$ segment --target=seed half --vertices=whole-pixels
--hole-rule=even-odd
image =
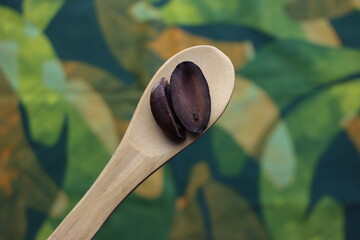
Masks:
[[[180,141],[185,139],[185,130],[177,118],[172,106],[171,101],[169,89],[169,83],[165,78],[161,78],[157,84],[153,88],[150,97],[150,104],[151,110],[155,120],[159,126],[165,133],[170,138],[175,141]]]
[[[211,102],[208,84],[204,75],[200,68],[194,63],[189,61],[185,61],[177,65],[171,76],[170,83],[170,93],[172,106],[177,116],[184,127],[189,131],[195,133],[200,133],[205,130],[209,122],[211,110]]]

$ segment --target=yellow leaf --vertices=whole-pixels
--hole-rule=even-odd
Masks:
[[[350,138],[356,147],[360,155],[360,116],[358,116],[348,121],[345,127],[347,133]]]
[[[214,181],[212,181],[204,186],[204,193],[209,210],[213,228],[214,239],[218,240],[227,239],[232,239],[237,240],[248,239],[267,240],[268,238],[266,232],[259,219],[247,201],[231,188]]]
[[[327,19],[313,19],[315,20],[310,20],[302,22],[302,27],[308,40],[316,44],[319,44],[327,46],[337,47],[341,46],[341,42],[338,35],[337,34],[333,27]]]
[[[205,38],[188,33],[179,28],[173,27],[166,29],[163,33],[154,40],[148,44],[149,48],[157,54],[163,59],[167,59],[182,50],[189,47],[197,45],[212,45],[218,48],[224,52],[230,58],[233,63],[235,68],[238,69],[242,67],[247,61],[253,57],[254,53],[254,49],[252,43],[248,42],[238,42],[216,41]]]
[[[161,168],[158,170],[141,184],[140,186],[136,188],[135,193],[142,197],[144,197],[150,199],[154,199],[159,197],[162,193],[164,185],[164,170],[165,169]]]
[[[277,107],[267,94],[248,80],[241,77],[236,77],[235,86],[232,98],[227,109],[217,123],[225,130],[234,137],[237,142],[249,155],[258,156],[259,153],[263,146],[263,141],[273,126],[277,121],[279,117],[279,111]]]
[[[101,141],[109,152],[112,153],[116,148],[119,143],[119,139],[117,133],[115,124],[113,120],[113,116],[110,109],[105,102],[99,93],[96,92],[85,80],[75,79],[69,79],[69,84],[68,93],[66,94],[67,98],[78,111],[82,116],[84,120],[97,136]]]
[[[331,18],[338,17],[347,13],[353,10],[355,6],[352,0],[342,0],[338,1],[330,0],[295,0],[288,3],[287,9],[290,15],[294,18],[300,20],[320,18]]]

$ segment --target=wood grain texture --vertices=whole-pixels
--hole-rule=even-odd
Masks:
[[[169,78],[176,65],[184,61],[191,61],[197,64],[202,70],[208,82],[212,103],[210,120],[208,128],[216,122],[223,112],[228,104],[233,91],[235,74],[233,65],[227,56],[215,47],[203,45],[186,49],[169,59],[156,73],[145,90],[139,102],[129,126],[122,141],[109,162],[95,182],[85,195],[48,239],[54,240],[91,239],[117,206],[145,179],[174,156],[194,141],[204,133],[197,135],[189,134],[184,142],[177,144],[169,141],[156,123],[151,113],[149,100],[151,90],[156,81],[163,77]]]

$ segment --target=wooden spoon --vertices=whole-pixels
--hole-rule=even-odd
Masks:
[[[120,144],[110,160],[93,185],[52,234],[48,239],[69,240],[80,240],[91,239],[114,210],[136,187],[150,175],[178,153],[194,141],[201,135],[188,135],[186,140],[181,143],[174,143],[167,138],[155,122],[150,109],[150,93],[155,82],[162,77],[169,78],[176,65],[184,61],[191,61],[197,64],[202,70],[208,82],[212,104],[209,124],[207,130],[222,114],[227,106],[232,94],[234,86],[234,68],[228,57],[215,47],[205,45],[192,47],[182,51],[171,58],[157,71],[145,90],[140,100],[127,130]]]

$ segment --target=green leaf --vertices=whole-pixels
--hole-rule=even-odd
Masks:
[[[346,239],[346,235],[344,229],[344,222],[345,214],[343,208],[340,203],[333,199],[329,197],[324,197],[316,206],[312,213],[310,215],[303,233],[309,236],[308,239],[319,238],[319,239],[324,240],[329,240],[333,239],[340,240]],[[319,237],[319,232],[322,233],[320,238]],[[328,220],[331,219],[331,221]]]
[[[211,136],[212,146],[216,157],[219,170],[222,174],[229,177],[233,176],[237,176],[241,174],[244,165],[246,161],[246,156],[245,152],[241,148],[234,140],[232,136],[221,128],[216,125],[211,128]]]
[[[229,187],[211,180],[210,182],[203,186],[206,199],[206,203],[210,212],[210,219],[212,222],[214,239],[239,239],[239,235],[243,239],[248,239],[267,240],[268,238],[266,231],[256,214],[247,201],[235,191]]]
[[[50,0],[52,1],[44,0],[27,0],[23,2],[24,17],[28,22],[29,20],[29,24],[33,25],[40,30],[44,30],[48,25],[59,10],[63,5],[65,1],[66,0]]]
[[[205,239],[210,237],[206,234],[211,234],[210,238],[217,239],[236,239],[240,236],[244,239],[256,239],[263,240],[268,239],[265,229],[255,212],[247,201],[240,194],[230,187],[213,180],[211,174],[208,164],[205,162],[200,162],[192,167],[185,193],[180,199],[182,200],[178,206],[173,225],[172,233],[169,239]],[[206,224],[207,220],[211,222],[211,230]],[[203,201],[199,200],[199,194],[203,195]],[[207,208],[206,213],[204,213],[204,208]]]
[[[11,45],[11,50],[6,53],[10,55],[9,62],[0,57],[0,66],[8,77],[14,90],[16,91],[26,108],[29,115],[31,131],[32,136],[35,141],[49,145],[53,144],[59,136],[64,119],[64,115],[66,111],[66,105],[61,96],[66,87],[65,77],[60,63],[50,43],[45,35],[40,32],[33,33],[29,27],[21,18],[18,14],[6,8],[0,8],[1,17],[5,16],[8,23],[0,24],[0,47],[6,47]]]
[[[100,27],[106,41],[112,53],[118,61],[118,63],[131,73],[135,74],[137,79],[140,79],[140,83],[146,86],[152,76],[162,64],[163,60],[149,50],[147,46],[148,42],[158,34],[158,29],[156,29],[156,25],[136,21],[134,17],[134,10],[136,12],[137,5],[140,5],[142,12],[145,5],[144,6],[139,3],[133,5],[135,1],[129,0],[124,0],[120,1],[116,0],[109,0],[105,1],[99,0],[95,1],[97,15]],[[146,17],[144,11],[140,17],[146,18],[151,16],[157,13],[151,12]]]
[[[70,128],[71,129],[68,143],[69,147],[67,171],[65,176],[64,185],[64,190],[69,196],[71,202],[77,202],[93,183],[95,179],[100,173],[112,155],[107,151],[105,147],[99,139],[93,132],[86,122],[75,108],[69,106],[68,116]]]
[[[288,128],[284,122],[280,120],[273,128],[267,139],[260,158],[260,163],[265,175],[266,175],[276,188],[281,189],[285,188],[293,182],[296,169],[296,158],[293,143],[291,137],[289,133]]]
[[[275,240],[279,239],[290,238],[295,240],[310,239],[316,236],[320,239],[342,239],[342,227],[344,223],[344,218],[342,212],[342,207],[332,201],[326,201],[325,205],[318,210],[313,212],[310,219],[304,219],[307,207],[309,203],[311,186],[315,168],[319,159],[336,134],[340,129],[342,120],[357,113],[360,109],[359,95],[360,83],[359,79],[354,79],[353,81],[337,85],[312,97],[305,100],[298,105],[296,109],[289,113],[284,120],[288,127],[290,135],[293,139],[297,162],[297,166],[294,180],[291,185],[284,189],[279,189],[274,186],[263,170],[260,180],[261,201],[263,206],[263,212],[269,228]],[[329,218],[329,211],[333,211],[332,219],[338,219],[335,221],[330,221],[325,225],[318,219],[324,219]]]
[[[66,71],[68,86],[66,93],[64,97],[75,107],[82,116],[87,125],[89,126],[106,148],[109,153],[113,153],[120,141],[120,139],[126,130],[128,122],[135,108],[139,97],[138,94],[129,94],[128,98],[124,97],[123,93],[130,89],[124,86],[120,80],[103,70],[93,66],[78,62],[67,62],[62,64]]]
[[[258,159],[264,140],[279,117],[279,110],[272,100],[263,90],[247,79],[236,77],[234,91],[230,102],[222,117],[218,120],[217,125],[232,136],[234,140],[248,155]]]
[[[4,42],[15,39],[19,39],[23,36],[24,30],[24,21],[22,17],[14,10],[10,8],[6,7],[0,6],[0,14],[2,21],[0,21],[0,38],[2,42]]]
[[[3,73],[6,77],[11,85],[14,89],[18,88],[19,77],[18,74],[18,68],[19,68],[17,59],[18,49],[18,45],[16,42],[10,41],[8,42],[0,42],[0,52],[2,53],[0,56],[0,69],[2,69]]]
[[[189,203],[187,203],[185,209],[178,209],[175,211],[174,218],[171,229],[170,235],[167,239],[171,240],[186,239],[206,239],[206,235],[204,223],[201,212],[200,205],[196,200],[196,198],[192,199],[189,199]]]
[[[3,20],[0,23],[0,68],[8,81],[9,81],[13,89],[17,89],[19,82],[19,67],[18,58],[20,43],[17,41],[22,38],[24,30],[24,26],[23,21],[20,15],[12,9],[0,6],[0,15]]]
[[[51,224],[49,220],[45,221],[42,225],[40,229],[36,235],[35,239],[37,240],[41,240],[46,239],[50,236],[55,229]]]
[[[206,237],[205,221],[204,221],[201,209],[201,203],[199,203],[196,196],[199,189],[200,188],[209,181],[211,176],[209,167],[206,162],[200,162],[192,166],[189,177],[188,176],[186,189],[184,195],[179,197],[177,201],[174,218],[172,226],[170,233],[169,239],[174,240],[179,239],[205,239]]]
[[[27,220],[27,210],[30,208],[43,214],[47,214],[50,209],[58,191],[58,188],[53,180],[43,168],[32,149],[23,130],[22,116],[19,110],[19,101],[16,94],[12,90],[1,71],[0,72],[0,90],[6,97],[0,99],[0,146],[2,150],[0,156],[0,204],[2,208],[0,212],[0,239],[22,239],[26,236]]]
[[[292,17],[298,20],[306,20],[318,18],[333,18],[341,16],[355,9],[355,5],[354,1],[350,0],[334,0],[336,1],[330,0],[297,0],[289,2],[287,6],[287,10]]]
[[[110,153],[114,152],[120,141],[118,135],[115,122],[110,109],[106,104],[101,95],[97,92],[83,79],[69,81],[69,87],[68,91],[67,98],[71,104],[75,107],[82,116],[84,120],[88,126],[103,144]]]
[[[280,109],[282,109],[289,105],[296,97],[303,95],[326,84],[329,84],[345,76],[360,72],[360,52],[355,50],[341,48],[333,48],[320,46],[296,40],[284,40],[272,44],[258,52],[254,61],[250,62],[242,69],[237,73],[246,77],[255,83],[270,95],[271,98],[276,102]]]
[[[132,5],[131,10],[132,15],[139,21],[144,22],[149,21],[158,20],[160,16],[159,15],[159,11],[153,6],[149,3],[145,1],[139,1]]]
[[[236,24],[242,25],[254,28],[267,33],[281,38],[288,37],[303,38],[303,34],[298,24],[290,18],[284,8],[284,5],[289,1],[281,0],[268,1],[266,0],[254,0],[250,1],[246,0],[227,0],[223,1],[211,0],[172,0],[160,9],[162,20],[169,25],[199,25],[219,23]]]
[[[138,86],[126,86],[120,79],[105,71],[95,66],[80,62],[66,62],[62,64],[66,70],[66,75],[70,84],[73,81],[84,81],[95,91],[100,94],[112,112],[116,119],[130,120],[143,91],[143,89]],[[81,94],[84,92],[80,89],[72,89],[75,90],[68,93],[72,94]]]

